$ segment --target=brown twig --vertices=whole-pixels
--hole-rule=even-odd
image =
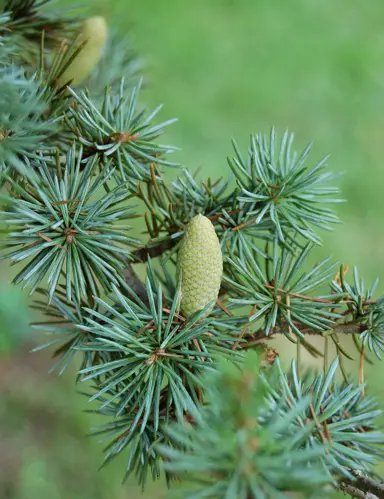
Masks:
[[[236,231],[240,230],[245,227],[249,225],[250,225],[256,221],[256,218],[253,218],[237,226],[232,228],[232,231]]]
[[[230,310],[226,307],[225,306],[219,299],[216,299],[216,303],[228,316],[232,316],[233,315]]]
[[[346,478],[339,481],[339,488],[344,492],[356,498],[361,499],[384,499],[384,482],[379,482],[365,475],[361,471],[355,470],[350,470],[356,479],[352,480]]]
[[[145,246],[134,251],[132,253],[137,263],[142,263],[147,262],[149,258],[154,258],[161,255],[166,251],[174,247],[177,240],[169,239],[155,246],[149,247]]]
[[[234,344],[232,348],[232,350],[236,350],[238,347],[241,340],[246,332],[248,328],[247,327],[243,327],[245,328],[242,328],[240,335],[239,334],[238,339]],[[246,345],[250,346],[248,342]],[[261,341],[257,340],[258,343],[261,343],[259,342]]]
[[[106,140],[107,143],[111,142],[112,143],[125,143],[127,142],[136,140],[138,138],[138,134],[137,133],[132,135],[130,132],[115,132],[108,136]]]
[[[286,290],[279,288],[276,290],[280,293],[284,294],[288,294],[292,297],[300,298],[301,299],[315,302],[329,304],[333,306],[335,302],[333,300],[329,300],[321,298],[304,295],[298,293],[290,292]],[[376,300],[367,300],[363,302],[365,305],[374,304],[376,303]],[[275,289],[274,285],[270,284],[264,284],[264,287],[268,289],[274,290]],[[351,303],[351,301],[349,300],[343,300],[339,302],[337,303]]]
[[[124,270],[124,277],[128,285],[137,295],[145,304],[148,304],[148,298],[145,286],[135,272],[131,264],[128,264]]]
[[[277,334],[283,334],[288,327],[288,325],[284,326],[277,326],[271,330],[270,334],[266,337],[264,327],[254,332],[248,334],[243,337],[247,340],[247,345],[254,344],[258,343],[260,341],[273,338]],[[335,324],[330,330],[329,334],[341,333],[346,334],[357,334],[361,333],[363,329],[361,325],[352,323],[347,323],[345,324]],[[300,329],[301,333],[305,335],[313,335],[324,336],[324,334],[319,331],[309,327],[304,328]]]
[[[248,340],[248,338],[246,343],[241,343],[240,345],[237,343],[238,346],[243,349],[247,349],[253,346],[263,344],[263,343],[265,339],[269,339],[269,337],[263,336],[263,337],[256,339],[252,340]]]
[[[359,489],[355,486],[351,484],[344,481],[340,481],[339,484],[339,489],[347,495],[347,494],[356,499],[378,499],[378,496],[375,495],[368,492],[365,492]]]
[[[238,337],[238,338],[237,342],[233,345],[232,349],[235,350],[238,348],[240,340],[244,337],[245,334],[248,329],[248,326],[244,326],[246,327],[243,327]],[[257,309],[257,305],[255,304],[254,304],[248,316],[248,318],[252,317],[255,313]]]

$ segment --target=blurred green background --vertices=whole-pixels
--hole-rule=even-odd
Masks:
[[[328,152],[332,154],[329,164],[332,170],[346,173],[338,182],[348,203],[335,206],[344,223],[334,232],[324,234],[324,247],[318,250],[319,257],[331,254],[345,264],[357,264],[367,283],[384,274],[383,190],[384,186],[384,5],[382,1],[354,2],[343,0],[274,0],[194,0],[190,2],[179,0],[117,0],[105,1],[88,2],[90,12],[104,15],[123,33],[132,29],[137,49],[146,61],[145,76],[148,84],[140,97],[151,107],[164,102],[161,118],[179,117],[179,121],[170,128],[164,141],[182,147],[176,159],[192,169],[202,166],[204,175],[221,176],[228,172],[226,156],[231,153],[230,137],[235,137],[244,150],[251,132],[268,132],[273,124],[281,134],[287,127],[295,132],[297,149],[314,139],[313,163]],[[124,459],[96,473],[102,457],[100,444],[84,436],[94,421],[89,415],[82,412],[85,406],[83,398],[75,392],[73,375],[69,371],[59,379],[46,373],[50,362],[48,353],[29,354],[29,349],[35,340],[26,326],[30,318],[25,308],[26,298],[18,289],[8,287],[9,273],[4,264],[0,300],[1,335],[0,340],[0,499],[72,499],[137,498],[141,492],[132,484],[121,487]],[[368,368],[371,390],[383,399],[383,368],[376,364]],[[163,488],[155,484],[145,496],[155,498],[166,496]]]

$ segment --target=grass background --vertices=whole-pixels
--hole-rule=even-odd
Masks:
[[[150,108],[164,102],[161,118],[179,117],[179,121],[169,129],[164,140],[181,147],[176,159],[192,169],[202,167],[203,175],[221,176],[228,172],[226,156],[231,153],[230,137],[235,137],[244,150],[251,132],[268,132],[273,124],[280,134],[287,128],[295,132],[297,149],[314,139],[313,163],[329,151],[332,155],[329,164],[334,171],[345,172],[338,182],[348,203],[336,207],[344,223],[335,231],[324,235],[324,246],[318,250],[318,257],[332,254],[346,264],[357,265],[368,283],[384,273],[383,172],[384,142],[384,34],[383,25],[384,5],[382,1],[354,2],[343,0],[274,0],[192,0],[141,0],[89,1],[89,12],[105,15],[123,33],[132,28],[137,48],[146,61],[145,75],[148,84],[141,98]],[[124,460],[96,473],[101,460],[101,449],[97,442],[85,437],[93,418],[82,412],[84,401],[75,391],[71,372],[59,378],[45,374],[50,360],[47,354],[28,354],[29,342],[18,342],[16,347],[9,341],[27,332],[26,297],[8,286],[8,271],[4,266],[0,295],[0,316],[3,333],[0,337],[0,499],[73,499],[136,498],[140,493],[134,485],[120,486]],[[383,398],[383,369],[377,363],[367,371],[373,391]],[[163,497],[163,488],[153,485],[145,497]]]

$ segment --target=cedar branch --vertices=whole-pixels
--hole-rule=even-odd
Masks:
[[[339,488],[354,497],[366,499],[384,499],[384,482],[379,482],[365,475],[359,470],[350,470],[353,475],[354,475],[355,479],[344,479],[339,482]],[[355,496],[350,493],[353,492],[361,494]]]

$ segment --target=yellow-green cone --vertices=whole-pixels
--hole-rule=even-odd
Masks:
[[[196,215],[187,226],[185,232],[178,255],[178,273],[181,277],[181,311],[186,318],[195,312],[204,308],[208,303],[217,298],[219,291],[221,282],[223,266],[222,254],[219,241],[214,229],[213,225],[207,217],[200,215]]]
[[[59,79],[58,83],[59,87],[72,80],[71,86],[76,86],[82,83],[90,74],[101,58],[103,49],[108,37],[108,31],[107,24],[104,18],[96,15],[85,20],[81,28],[78,39],[78,45],[88,41]]]

